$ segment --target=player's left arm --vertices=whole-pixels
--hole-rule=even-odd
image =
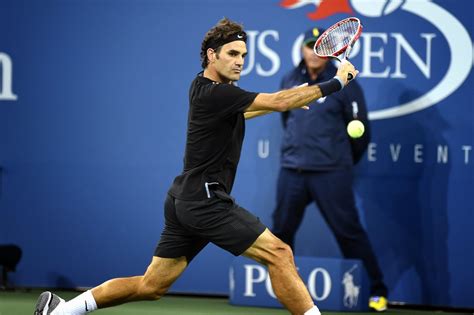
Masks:
[[[244,115],[245,119],[249,119],[264,115],[271,113],[275,112],[274,111],[268,110],[259,110],[257,111],[249,111],[244,113]]]

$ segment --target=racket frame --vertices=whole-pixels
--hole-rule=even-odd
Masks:
[[[328,58],[335,58],[340,62],[345,59],[348,59],[350,53],[354,44],[359,38],[362,32],[362,24],[358,18],[354,17],[350,17],[336,23],[330,27],[324,32],[320,35],[315,44],[313,48],[314,53],[319,57],[327,59]],[[356,31],[355,35],[353,35],[348,44],[337,51],[330,55],[321,55],[316,52],[316,48],[321,42],[324,39],[335,29],[341,25],[350,21],[355,21],[358,23],[358,27]],[[343,53],[345,53],[342,59],[338,57]]]

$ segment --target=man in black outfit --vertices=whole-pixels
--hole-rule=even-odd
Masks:
[[[292,314],[307,315],[320,314],[296,270],[290,247],[276,237],[252,214],[238,205],[230,195],[239,159],[244,133],[245,119],[276,111],[285,111],[295,108],[307,108],[307,104],[319,98],[342,89],[347,83],[348,74],[357,75],[358,71],[348,62],[342,64],[334,78],[315,86],[304,86],[275,93],[256,93],[244,91],[232,83],[240,79],[246,53],[246,34],[241,25],[224,18],[207,33],[202,43],[201,53],[203,72],[199,73],[192,83],[189,93],[190,104],[188,118],[187,138],[183,172],[174,181],[168,193],[165,203],[165,227],[151,263],[144,275],[110,280],[66,302],[50,292],[41,293],[34,314],[62,314],[77,315],[128,302],[142,300],[156,300],[162,297],[195,256],[210,242],[236,255],[243,255],[267,266],[275,293],[279,300]]]

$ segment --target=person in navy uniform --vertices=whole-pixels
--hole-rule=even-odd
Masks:
[[[355,80],[343,90],[316,100],[309,110],[297,109],[280,113],[284,131],[281,148],[281,167],[277,184],[277,203],[273,215],[273,233],[293,249],[295,235],[302,221],[305,209],[311,202],[315,202],[323,217],[334,234],[344,257],[361,259],[367,269],[371,282],[371,297],[368,304],[373,310],[382,311],[387,307],[387,289],[383,281],[383,277],[366,232],[360,222],[353,192],[353,167],[362,157],[370,140],[370,126],[367,115],[367,109],[363,91]],[[281,82],[281,89],[289,89],[307,82],[311,86],[327,80],[335,75],[337,69],[329,59],[318,58],[313,51],[313,47],[318,37],[324,30],[312,27],[305,33],[302,48],[303,59],[297,66],[284,76]],[[355,139],[349,137],[345,128],[352,119],[359,119],[365,126],[365,132],[362,137]]]

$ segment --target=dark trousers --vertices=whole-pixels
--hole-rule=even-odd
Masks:
[[[387,296],[387,289],[383,281],[383,277],[366,232],[362,226],[356,208],[352,185],[353,180],[351,169],[327,171],[304,171],[282,168],[279,175],[277,190],[277,204],[273,216],[273,228],[272,232],[282,240],[294,248],[294,237],[303,217],[305,209],[310,202],[315,201],[329,227],[332,231],[345,258],[354,258],[362,260],[366,268],[371,281],[371,295]]]

